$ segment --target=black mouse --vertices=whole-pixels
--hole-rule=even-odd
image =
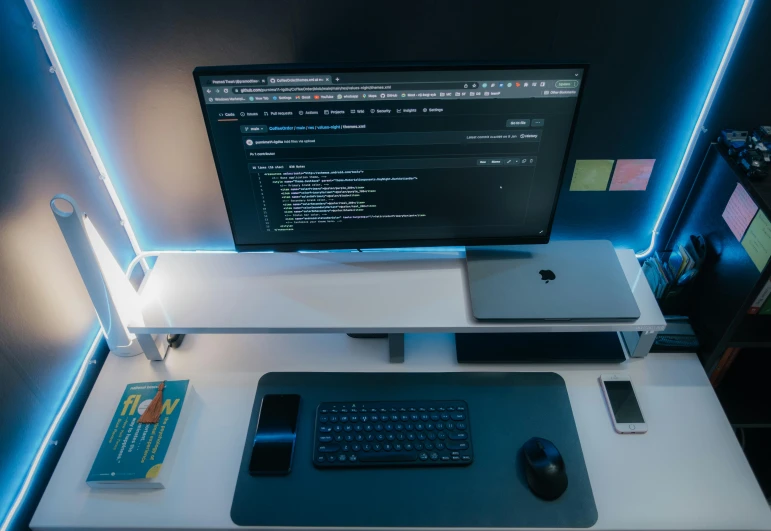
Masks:
[[[522,458],[528,484],[532,492],[537,496],[545,500],[554,500],[560,497],[565,491],[568,485],[568,479],[563,458],[554,444],[549,440],[537,437],[533,437],[524,443],[522,447]]]

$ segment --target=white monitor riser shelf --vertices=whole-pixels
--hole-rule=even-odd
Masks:
[[[618,258],[641,313],[640,318],[630,322],[572,321],[476,321],[471,312],[467,285],[464,252],[266,253],[211,254],[206,253],[166,254],[160,256],[141,287],[142,323],[130,322],[127,329],[135,334],[149,360],[162,361],[166,351],[157,346],[164,343],[166,334],[274,334],[297,333],[388,334],[392,361],[404,361],[404,333],[517,333],[616,332],[629,357],[646,357],[658,332],[665,329],[666,323],[632,250],[616,250]]]

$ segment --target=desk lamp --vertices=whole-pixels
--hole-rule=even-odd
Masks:
[[[67,195],[59,194],[52,198],[50,205],[88,292],[103,330],[111,352],[119,356],[131,356],[139,354],[142,350],[134,334],[130,333],[127,328],[128,322],[141,322],[140,300],[138,295],[88,216],[80,210],[75,200]]]

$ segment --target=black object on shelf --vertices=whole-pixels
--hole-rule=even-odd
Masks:
[[[573,333],[564,332],[560,333],[469,333],[455,334],[456,352],[458,363],[545,363],[556,362],[620,363],[625,361],[626,357],[617,332],[589,332]]]

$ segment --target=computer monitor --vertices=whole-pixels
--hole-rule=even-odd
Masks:
[[[195,68],[194,77],[237,250],[300,250],[548,243],[586,70],[585,66],[432,65],[349,66],[279,65]]]

